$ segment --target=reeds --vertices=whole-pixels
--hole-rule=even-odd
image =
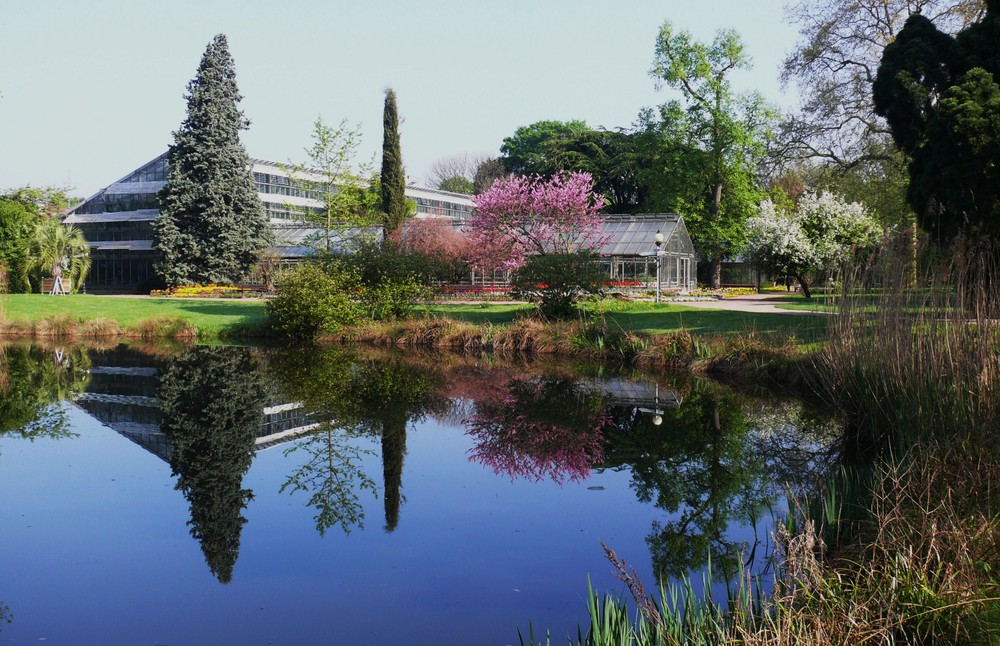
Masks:
[[[818,388],[874,443],[881,442],[889,432],[895,434],[894,442],[913,442],[933,438],[945,440],[1000,428],[1000,269],[997,262],[998,250],[991,245],[975,245],[959,242],[952,251],[948,260],[925,272],[917,288],[910,288],[906,271],[858,272],[846,280],[831,324],[829,341],[817,359]],[[981,437],[996,448],[996,435]]]

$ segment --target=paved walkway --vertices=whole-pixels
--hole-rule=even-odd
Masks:
[[[803,310],[781,309],[775,306],[782,301],[776,300],[792,295],[789,293],[774,292],[770,293],[737,296],[723,299],[683,302],[677,303],[682,305],[708,309],[725,310],[742,312],[797,315],[803,315],[822,314],[822,312]]]

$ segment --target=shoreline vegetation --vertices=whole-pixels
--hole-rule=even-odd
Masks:
[[[645,370],[659,370],[717,377],[721,380],[768,377],[781,386],[800,386],[824,337],[825,323],[779,314],[758,314],[643,303],[613,302],[582,309],[580,319],[565,321],[543,321],[531,315],[531,305],[508,304],[428,305],[416,308],[414,317],[393,321],[370,321],[318,335],[313,341],[319,344],[364,344],[383,347],[427,349],[513,358],[548,357],[622,364]],[[240,340],[286,340],[269,325],[262,302],[86,296],[9,295],[0,309],[0,338],[21,339],[41,338],[80,342],[93,339],[103,345],[115,340],[153,342],[159,340],[189,343]]]

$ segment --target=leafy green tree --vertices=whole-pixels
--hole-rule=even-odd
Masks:
[[[501,149],[506,156],[500,158],[508,172],[521,175],[538,175],[549,177],[564,172],[586,172],[592,176],[596,191],[605,196],[606,212],[617,213],[637,212],[644,209],[649,192],[648,177],[640,172],[648,160],[640,152],[640,134],[624,130],[591,129],[582,121],[561,122],[556,121],[543,121],[517,129],[514,136],[506,138]]]
[[[540,175],[548,177],[563,170],[572,170],[563,168],[558,158],[561,145],[590,130],[589,126],[584,121],[578,120],[564,122],[553,120],[545,120],[518,128],[512,136],[504,139],[500,148],[501,154],[500,161],[507,174],[524,175]]]
[[[385,240],[400,228],[404,220],[414,213],[414,205],[405,198],[406,182],[401,153],[397,105],[395,92],[390,88],[385,91],[383,122],[383,139],[381,177],[382,205],[384,214],[383,233]]]
[[[173,359],[161,374],[158,394],[161,414],[161,429],[171,444],[170,468],[177,478],[176,489],[181,491],[190,504],[190,533],[199,541],[208,566],[221,583],[230,583],[239,551],[242,528],[247,521],[241,513],[253,496],[252,491],[242,488],[242,480],[252,461],[255,439],[264,421],[262,406],[266,394],[259,366],[251,350],[243,348],[201,346]]]
[[[22,266],[23,277],[26,281],[30,271],[37,270],[54,278],[64,276],[69,279],[73,290],[78,290],[80,284],[89,271],[90,265],[89,247],[81,231],[72,225],[64,226],[56,218],[39,220],[28,243],[28,261]]]
[[[289,165],[284,168],[296,186],[321,203],[321,208],[302,207],[301,214],[304,220],[320,225],[322,229],[321,238],[310,242],[325,254],[332,254],[334,237],[355,236],[349,241],[359,243],[366,239],[371,228],[379,222],[381,209],[381,190],[374,190],[377,185],[370,165],[362,164],[355,169],[355,158],[361,143],[361,126],[350,126],[345,119],[334,129],[318,118],[314,123],[312,134],[312,145],[305,149],[307,163]]]
[[[452,176],[442,181],[438,184],[437,188],[441,190],[470,195],[474,192],[474,187],[473,182],[469,179],[463,176]]]
[[[751,215],[762,194],[756,174],[758,164],[765,154],[775,112],[757,92],[739,95],[732,90],[730,76],[733,71],[750,67],[750,60],[737,33],[733,31],[720,31],[711,45],[696,42],[689,33],[675,31],[670,22],[665,22],[659,32],[651,75],[667,86],[682,93],[683,103],[674,100],[661,109],[665,126],[673,131],[668,140],[682,143],[684,147],[699,153],[674,168],[689,186],[701,186],[696,199],[689,198],[687,192],[677,192],[683,198],[673,210],[684,215],[696,244],[709,259],[711,287],[720,287],[722,260],[739,248],[743,240],[745,220]]]
[[[18,201],[0,197],[0,264],[5,265],[7,278],[7,291],[17,293],[31,290],[26,275],[26,269],[29,263],[28,250],[30,241],[39,220],[38,216],[30,209]]]
[[[235,69],[225,35],[219,34],[208,44],[194,79],[187,86],[187,116],[174,135],[174,142],[169,148],[167,182],[159,194],[160,214],[154,224],[154,247],[158,254],[155,270],[168,285],[198,283],[235,283],[246,277],[260,250],[273,243],[273,234],[265,215],[251,171],[251,162],[239,139],[239,132],[250,125],[237,106],[241,99],[235,80]]]
[[[971,24],[954,37],[941,31],[927,18],[921,15],[911,16],[895,41],[885,48],[874,86],[875,110],[888,121],[895,143],[911,157],[908,201],[917,214],[922,227],[939,239],[947,239],[963,231],[979,230],[994,236],[1000,234],[1000,72],[1000,58],[996,53],[996,43],[1000,41],[1000,1],[990,0],[982,20]]]

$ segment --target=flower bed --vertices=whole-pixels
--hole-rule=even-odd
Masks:
[[[222,285],[208,284],[206,285],[186,285],[169,288],[162,290],[150,290],[150,296],[168,298],[172,297],[179,298],[234,298],[255,297],[265,295],[259,288],[252,286]]]

